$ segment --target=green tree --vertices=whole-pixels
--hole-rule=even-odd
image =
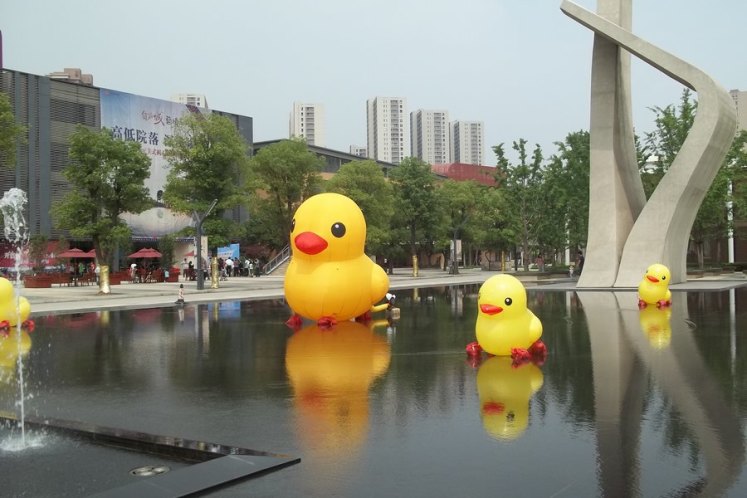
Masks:
[[[443,203],[446,222],[451,238],[450,263],[449,273],[458,274],[458,263],[456,255],[457,240],[461,239],[470,222],[475,218],[478,210],[480,195],[480,187],[475,181],[462,181],[446,180],[439,185],[438,194]]]
[[[11,168],[15,165],[17,140],[21,139],[27,128],[16,123],[10,100],[7,94],[0,92],[0,167],[5,168]]]
[[[478,210],[480,214],[473,225],[474,240],[478,246],[498,255],[504,252],[508,252],[514,247],[519,229],[517,221],[511,214],[505,192],[499,188],[491,187],[481,191],[478,200]]]
[[[568,134],[563,142],[555,142],[558,152],[551,157],[545,170],[541,198],[541,202],[544,207],[539,229],[541,245],[545,247],[551,247],[558,251],[568,246],[575,248],[583,247],[586,243],[588,232],[589,185],[590,162],[590,136],[588,131],[576,131]]]
[[[532,244],[536,244],[540,225],[538,221],[542,213],[542,207],[538,201],[542,180],[542,164],[543,158],[540,146],[536,144],[530,161],[526,148],[527,140],[522,139],[513,142],[512,148],[518,153],[518,163],[512,164],[505,156],[503,144],[492,147],[497,157],[497,174],[496,179],[504,190],[511,209],[511,215],[516,217],[519,228],[518,237],[516,242],[522,249],[524,270],[528,270],[532,248]]]
[[[119,217],[125,212],[139,213],[153,205],[144,182],[150,175],[150,158],[141,150],[139,142],[115,140],[107,128],[97,132],[79,125],[70,138],[70,163],[63,172],[73,190],[52,207],[52,215],[58,228],[67,229],[75,238],[92,238],[98,260],[102,266],[110,264],[114,249],[118,244],[128,244],[131,237],[130,227]]]
[[[344,164],[335,175],[326,184],[326,191],[343,194],[355,201],[361,209],[365,217],[367,228],[366,247],[373,253],[382,254],[391,243],[391,221],[394,210],[394,199],[393,188],[386,179],[379,165],[374,160],[359,160]]]
[[[169,271],[174,265],[174,260],[175,238],[173,234],[168,234],[158,239],[158,246],[159,252],[163,255],[160,259],[162,268]]]
[[[43,261],[46,255],[48,243],[47,237],[41,234],[31,235],[29,239],[29,247],[28,252],[29,256],[29,260],[32,266],[33,271],[36,273],[42,272],[44,269]]]
[[[275,248],[281,248],[288,244],[293,214],[299,205],[307,198],[321,191],[321,172],[325,161],[309,150],[304,139],[295,138],[288,140],[284,140],[261,149],[250,161],[251,170],[255,181],[254,186],[261,194],[254,197],[251,210],[252,218],[248,233],[257,240]]]
[[[440,218],[440,207],[435,191],[435,176],[431,170],[430,165],[416,158],[406,157],[389,175],[394,189],[395,199],[395,208],[394,225],[406,229],[410,247],[410,253],[413,259],[413,272],[417,271],[417,260],[418,246],[427,247],[432,239],[432,233]]]
[[[191,215],[196,214],[201,215],[207,211],[216,198],[218,203],[203,223],[203,233],[208,236],[211,246],[226,245],[238,232],[238,227],[225,217],[226,211],[246,203],[249,177],[248,160],[248,145],[232,122],[227,118],[216,113],[205,115],[192,114],[180,119],[174,129],[174,133],[165,140],[166,150],[164,154],[171,168],[168,174],[163,197],[165,204],[174,211]]]

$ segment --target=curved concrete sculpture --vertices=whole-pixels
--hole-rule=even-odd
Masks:
[[[589,234],[584,269],[577,287],[635,287],[649,264],[660,261],[671,269],[673,283],[686,282],[686,254],[690,231],[699,207],[725,156],[736,132],[736,111],[729,93],[702,71],[632,34],[629,30],[631,15],[630,0],[600,0],[600,16],[566,0],[562,0],[561,11],[596,33],[592,74],[590,205]],[[644,200],[634,152],[630,108],[629,63],[620,49],[627,51],[698,93],[698,110],[692,127],[676,158],[648,201]]]

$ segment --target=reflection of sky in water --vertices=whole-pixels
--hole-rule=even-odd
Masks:
[[[669,340],[652,343],[642,327],[634,293],[539,293],[529,288],[529,306],[542,321],[549,357],[541,368],[542,387],[533,394],[521,393],[528,401],[528,427],[514,439],[496,439],[487,432],[481,418],[476,369],[468,363],[463,347],[474,339],[476,286],[457,289],[439,288],[396,292],[402,318],[396,323],[354,330],[369,346],[329,347],[325,359],[305,361],[299,375],[312,380],[325,373],[334,376],[299,398],[299,386],[289,373],[286,354],[295,336],[284,324],[289,312],[281,301],[236,303],[160,309],[39,317],[29,355],[28,386],[35,396],[28,408],[32,413],[298,455],[302,464],[216,493],[227,497],[244,488],[259,496],[457,496],[499,492],[503,496],[598,496],[614,488],[643,496],[659,496],[705,485],[699,479],[718,475],[729,497],[747,495],[747,484],[740,480],[744,458],[740,425],[747,403],[740,382],[746,368],[737,352],[747,330],[742,323],[745,291],[737,289],[731,302],[728,293],[680,294],[671,311]],[[305,350],[325,349],[322,335]],[[359,387],[353,394],[340,387],[346,383]],[[0,408],[10,406],[3,389]],[[375,362],[388,354],[388,363]]]

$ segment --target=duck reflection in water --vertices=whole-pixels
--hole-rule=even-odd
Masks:
[[[480,413],[485,431],[492,437],[499,440],[511,440],[521,437],[527,429],[529,422],[529,403],[532,396],[542,387],[544,379],[541,369],[533,363],[525,363],[517,366],[510,357],[500,357],[496,356],[489,358],[480,364],[476,380],[480,405]]]
[[[365,325],[357,322],[344,321],[331,328],[320,327],[316,325],[306,327],[293,334],[288,340],[286,348],[286,370],[294,392],[294,405],[297,417],[296,427],[300,441],[311,451],[335,459],[343,459],[365,442],[369,424],[369,390],[373,383],[387,371],[390,361],[390,348],[385,336],[373,332],[374,324]]]

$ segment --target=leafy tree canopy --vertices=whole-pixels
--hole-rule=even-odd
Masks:
[[[220,245],[228,243],[234,233],[234,225],[224,218],[225,211],[247,203],[249,174],[248,163],[248,145],[232,122],[226,117],[214,112],[206,115],[191,114],[181,119],[175,127],[174,134],[165,140],[166,150],[164,154],[171,168],[168,174],[163,197],[166,205],[177,212],[202,215],[208,210],[213,201],[217,198],[217,204],[203,225],[203,233],[208,235],[211,245]]]
[[[304,139],[294,138],[263,147],[251,160],[250,165],[254,180],[254,188],[258,190],[258,194],[253,200],[251,211],[252,219],[249,231],[257,240],[278,248],[287,245],[293,213],[305,199],[321,191],[321,172],[325,161],[308,149]]]
[[[0,167],[7,168],[11,168],[15,165],[17,140],[20,139],[25,131],[25,127],[17,124],[12,109],[11,103],[7,94],[0,92]]]
[[[58,203],[53,206],[52,214],[57,226],[68,230],[75,238],[91,238],[95,247],[98,260],[104,264],[109,264],[115,245],[129,243],[131,232],[128,226],[119,216],[125,212],[139,213],[153,205],[144,182],[150,175],[150,159],[141,149],[139,143],[114,139],[107,128],[97,132],[79,125],[70,137],[70,163],[62,173],[73,189]]]
[[[356,202],[361,209],[366,220],[367,230],[367,246],[370,251],[377,252],[390,243],[390,229],[391,219],[394,212],[394,199],[393,188],[386,179],[379,165],[374,160],[359,160],[344,164],[336,174],[326,184],[326,191],[339,193],[347,196]]]

